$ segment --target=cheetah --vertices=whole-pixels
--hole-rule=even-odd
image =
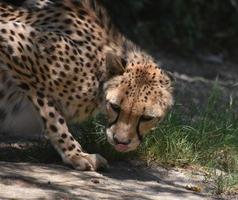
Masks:
[[[40,8],[33,9],[29,6],[19,8],[0,2],[0,59],[6,66],[11,77],[19,91],[25,95],[32,103],[42,119],[46,135],[62,158],[63,162],[70,165],[78,170],[97,170],[107,165],[107,161],[100,154],[90,154],[86,153],[72,135],[69,130],[66,122],[73,120],[80,122],[100,111],[106,114],[108,122],[106,132],[108,142],[119,152],[128,152],[136,149],[142,141],[144,136],[161,121],[173,104],[173,90],[171,78],[165,71],[160,68],[153,58],[120,33],[111,22],[110,18],[99,0],[71,0],[53,1],[47,0],[45,4],[38,3]]]

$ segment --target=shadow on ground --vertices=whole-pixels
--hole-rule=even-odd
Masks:
[[[125,162],[112,163],[111,168],[104,172],[79,172],[63,166],[48,164],[19,163],[1,162],[0,165],[0,199],[79,199],[83,200],[90,199],[124,199],[122,200],[131,199],[143,199],[147,200],[156,199],[171,200],[178,199],[189,199],[194,200],[199,199],[209,199],[209,197],[203,194],[195,193],[186,189],[182,186],[176,185],[172,183],[167,183],[160,178],[159,177],[160,172],[158,171],[156,176],[150,173],[149,169],[143,168],[133,167],[129,164]],[[161,178],[165,175],[161,174]]]

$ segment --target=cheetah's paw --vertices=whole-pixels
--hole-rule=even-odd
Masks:
[[[96,171],[104,168],[108,168],[108,164],[107,160],[100,155],[98,154],[94,154],[80,153],[79,155],[75,155],[71,157],[69,161],[67,163],[71,164],[75,169],[82,171]]]

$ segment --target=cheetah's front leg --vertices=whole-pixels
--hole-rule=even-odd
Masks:
[[[81,170],[87,170],[94,171],[100,168],[107,166],[107,161],[103,157],[98,154],[90,154],[83,152],[81,146],[73,137],[69,131],[65,121],[61,114],[57,110],[54,106],[52,102],[48,101],[48,99],[42,93],[38,91],[30,95],[30,98],[39,111],[40,114],[44,122],[48,137],[55,148],[60,154],[64,162],[71,165],[76,169]]]

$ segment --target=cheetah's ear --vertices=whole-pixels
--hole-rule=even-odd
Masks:
[[[118,75],[122,75],[124,73],[126,65],[126,60],[123,58],[114,54],[110,53],[108,53],[106,57],[106,66],[107,74],[107,78],[110,78]]]
[[[174,74],[168,71],[164,70],[162,70],[163,74],[164,74],[163,77],[164,81],[163,82],[164,86],[170,88],[174,86],[175,80]]]
[[[164,70],[164,73],[168,76],[172,83],[176,81],[175,75],[171,72],[166,70]]]

